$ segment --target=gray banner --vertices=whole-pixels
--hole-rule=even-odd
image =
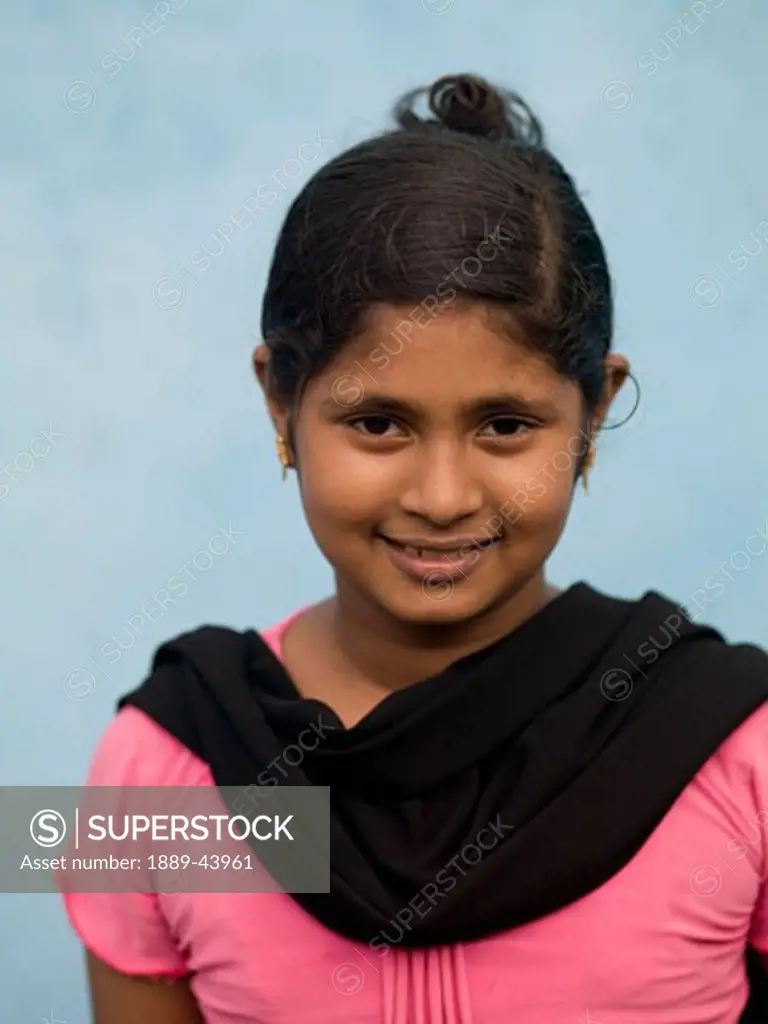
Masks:
[[[0,787],[0,813],[3,826],[0,841],[0,892],[266,892],[325,893],[330,889],[330,790],[326,787],[209,787]]]

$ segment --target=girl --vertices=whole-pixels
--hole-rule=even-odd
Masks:
[[[320,894],[67,894],[68,913],[86,948],[96,1024],[303,1024],[307,1022],[412,1024],[723,1024],[768,1018],[758,1005],[761,960],[768,957],[765,810],[768,806],[768,660],[755,647],[733,646],[652,590],[636,601],[614,599],[581,582],[559,591],[546,578],[546,564],[565,526],[577,482],[587,483],[600,430],[630,367],[612,351],[611,283],[601,241],[569,175],[546,147],[541,126],[521,100],[472,75],[442,78],[427,91],[430,116],[419,119],[411,93],[396,106],[397,128],[337,156],[304,187],[282,225],[267,284],[255,370],[266,397],[283,471],[295,470],[309,528],[335,573],[335,593],[261,634],[206,627],[164,644],[145,683],[123,699],[94,757],[89,783],[104,786],[281,784],[331,786],[331,890]]]

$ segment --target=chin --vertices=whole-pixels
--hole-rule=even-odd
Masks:
[[[448,581],[427,581],[421,588],[417,583],[412,589],[412,593],[379,595],[378,602],[395,618],[404,623],[415,626],[455,626],[463,624],[478,617],[495,605],[493,596],[462,584],[452,584]]]

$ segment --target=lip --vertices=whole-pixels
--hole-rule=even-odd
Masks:
[[[450,547],[444,539],[441,543],[414,538],[406,540],[380,535],[394,564],[413,579],[420,581],[437,574],[443,579],[457,580],[463,578],[467,578],[499,543],[500,538],[479,540],[475,538],[458,538],[450,542]]]
[[[418,550],[425,549],[449,553],[469,550],[482,549],[490,544],[489,542],[498,540],[498,537],[487,537],[480,538],[469,536],[438,540],[433,538],[405,537],[392,537],[382,534],[383,538],[389,542],[402,547],[412,547]]]

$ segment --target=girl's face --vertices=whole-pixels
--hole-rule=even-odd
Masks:
[[[408,625],[459,624],[498,609],[539,576],[564,527],[570,507],[577,468],[587,445],[587,424],[579,386],[561,377],[542,357],[497,332],[483,307],[455,308],[424,323],[414,323],[410,308],[381,307],[372,312],[363,335],[349,344],[326,371],[310,383],[293,418],[296,463],[306,518],[315,540],[334,569],[340,590],[370,603]],[[609,368],[606,406],[623,379],[623,371]],[[271,405],[278,430],[286,434],[284,413]]]

